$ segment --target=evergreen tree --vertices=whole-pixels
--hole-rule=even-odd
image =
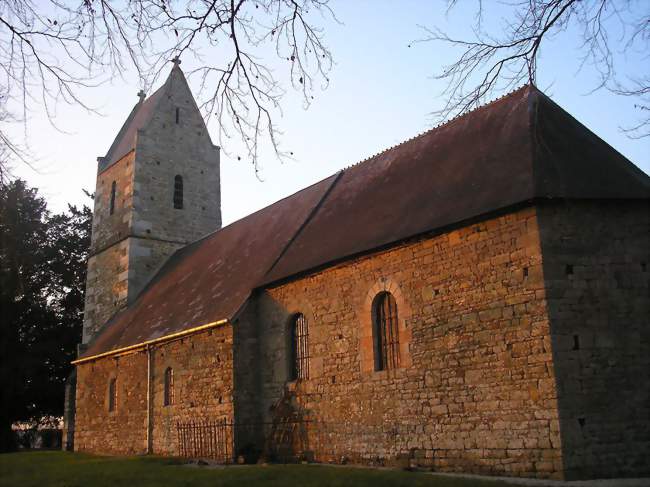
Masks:
[[[44,199],[39,196],[36,189],[27,187],[24,181],[17,180],[0,187],[0,451],[12,449],[11,424],[17,421],[37,421],[46,416],[62,416],[64,384],[74,358],[76,345],[80,341],[83,313],[83,302],[86,268],[86,259],[90,241],[92,214],[87,205],[80,209],[71,205],[67,213],[52,215],[48,212]]]

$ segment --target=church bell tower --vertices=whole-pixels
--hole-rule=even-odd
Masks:
[[[181,69],[179,59],[174,59],[172,70],[164,84],[148,98],[140,91],[139,99],[105,156],[99,157],[95,195],[91,247],[88,266],[82,343],[88,344],[108,320],[136,297],[167,258],[176,250],[221,227],[220,194],[220,149],[212,143],[204,121]]]

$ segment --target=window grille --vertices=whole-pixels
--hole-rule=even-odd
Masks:
[[[165,370],[164,379],[164,406],[174,405],[174,391],[173,370],[170,366]]]
[[[309,337],[308,322],[303,314],[299,313],[293,317],[290,328],[291,336],[291,352],[292,356],[291,365],[291,380],[309,379]]]
[[[116,183],[117,182],[113,181],[111,187],[110,201],[109,208],[109,214],[113,216],[115,208],[116,188]]]
[[[374,303],[374,327],[373,334],[375,349],[375,370],[385,370],[399,367],[400,362],[399,347],[399,340],[398,317],[397,305],[393,295],[388,292],[383,292],[376,296]]]
[[[181,175],[176,175],[174,179],[174,185],[173,204],[175,209],[183,209],[183,179]]]

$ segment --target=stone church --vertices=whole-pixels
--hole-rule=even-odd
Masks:
[[[220,226],[220,148],[214,145],[177,61],[165,83],[147,99],[143,93],[104,157],[99,157],[82,344],[66,399],[67,448],[95,453],[206,456],[228,462],[295,454],[296,458],[324,462],[419,466],[441,471],[568,479],[650,474],[650,269],[650,178],[532,85],[523,88],[354,165],[227,226]]]

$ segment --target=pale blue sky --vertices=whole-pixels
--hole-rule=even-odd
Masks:
[[[431,112],[440,106],[439,94],[443,85],[430,77],[452,59],[450,50],[442,45],[420,44],[408,48],[411,41],[422,36],[417,24],[435,25],[458,34],[467,33],[471,9],[463,10],[468,4],[464,3],[446,17],[446,2],[403,1],[335,1],[332,6],[342,24],[325,23],[327,41],[336,61],[329,88],[316,94],[316,98],[309,110],[304,110],[300,96],[289,88],[283,102],[283,117],[276,121],[283,132],[283,147],[294,152],[295,161],[280,164],[268,149],[261,156],[263,182],[257,179],[251,164],[222,155],[222,208],[224,223],[229,223],[350,165],[432,127]],[[101,110],[103,116],[88,113],[76,107],[58,106],[57,123],[65,133],[53,129],[42,112],[30,113],[28,127],[31,150],[37,158],[38,173],[24,167],[17,167],[14,173],[40,189],[54,211],[63,210],[67,202],[79,203],[85,201],[81,188],[94,190],[97,156],[104,155],[128,113],[137,100],[138,82],[133,73],[125,73],[124,77],[86,93],[86,99]],[[577,74],[579,43],[578,35],[566,33],[546,46],[539,66],[538,86],[575,117],[646,172],[650,172],[650,138],[631,140],[621,133],[620,126],[631,124],[638,115],[631,100],[618,97],[604,90],[587,95],[596,84],[595,72],[588,66]],[[624,57],[632,74],[640,74],[648,69],[633,52]],[[235,140],[226,147],[234,156],[244,154]],[[184,58],[182,67],[188,72],[195,63],[191,58]],[[278,72],[286,66],[271,58],[269,62]],[[217,129],[212,121],[209,130],[217,143]]]

